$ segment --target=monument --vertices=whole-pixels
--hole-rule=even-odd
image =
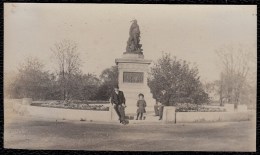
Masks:
[[[136,20],[133,20],[130,29],[128,42],[127,40],[126,52],[123,53],[122,58],[119,58],[115,60],[116,63],[118,67],[119,72],[119,76],[118,80],[120,90],[122,90],[123,91],[125,95],[127,108],[126,109],[126,114],[135,114],[137,109],[136,105],[138,98],[138,94],[140,93],[144,94],[145,99],[147,104],[147,109],[153,109],[155,102],[150,91],[150,89],[147,84],[148,73],[149,65],[150,65],[152,61],[144,59],[144,56],[142,50],[142,46],[140,43],[140,30]]]

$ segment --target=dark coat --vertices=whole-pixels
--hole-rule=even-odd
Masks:
[[[120,90],[118,94],[117,95],[115,91],[113,91],[111,95],[111,103],[114,104],[118,105],[125,104],[125,100],[124,93],[121,91]]]
[[[163,94],[165,95],[161,94],[160,95],[158,99],[157,99],[161,104],[165,106],[169,106],[169,102],[171,95],[167,93]]]
[[[138,106],[137,113],[145,113],[146,112],[145,107],[146,107],[146,103],[145,100],[138,100],[137,103],[137,108]]]

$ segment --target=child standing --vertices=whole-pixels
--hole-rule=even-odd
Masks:
[[[137,102],[137,108],[138,106],[137,112],[137,116],[136,120],[138,120],[140,114],[140,120],[142,120],[143,114],[143,113],[147,112],[145,110],[146,105],[146,101],[144,99],[144,95],[140,93],[139,96],[138,94],[139,100]]]

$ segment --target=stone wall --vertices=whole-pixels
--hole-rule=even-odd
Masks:
[[[63,120],[61,119],[70,120],[74,120],[78,121],[82,120],[87,121],[103,121],[107,122],[111,120],[110,113],[110,111],[98,111],[88,110],[70,109],[54,108],[44,107],[32,106],[28,106],[27,108],[28,114],[29,116],[36,117],[40,117],[58,119]]]
[[[234,110],[234,105],[230,104],[229,105],[224,107],[226,110],[226,112],[175,112],[175,107],[171,106],[167,107],[167,106],[164,107],[163,116],[163,121],[167,123],[167,122],[182,123],[187,123],[206,122],[229,122],[244,121],[253,120],[256,114],[256,111],[248,111],[245,105],[239,105],[237,110]]]
[[[7,111],[13,112],[22,116],[27,116],[43,118],[47,118],[61,120],[65,119],[66,120],[73,120],[78,121],[82,120],[89,121],[102,121],[106,122],[111,121],[112,117],[112,113],[111,109],[111,107],[109,111],[100,111],[88,110],[70,109],[56,108],[46,107],[36,106],[32,106],[29,104],[33,101],[31,99],[25,98],[27,99],[11,100],[6,101],[7,103],[11,105],[5,107],[10,107],[11,109]],[[6,113],[5,116],[9,116]],[[5,111],[7,110],[6,108]]]
[[[12,111],[20,115],[24,115],[34,117],[38,117],[54,119],[60,119],[80,121],[80,120],[91,121],[114,122],[118,122],[118,117],[112,105],[110,105],[109,111],[101,111],[87,110],[71,109],[55,108],[35,106],[32,106],[28,103],[32,100],[28,99],[22,100],[5,100],[5,117],[11,117],[9,115]],[[251,120],[256,117],[256,111],[252,111],[246,110],[245,106],[238,107],[239,111],[217,112],[175,112],[175,107],[171,106],[165,106],[163,114],[163,121],[161,122],[168,123],[186,123],[209,122],[225,122],[246,121]],[[8,101],[8,106],[7,104]]]
[[[253,114],[252,112],[177,112],[176,115],[176,123],[187,123],[206,122],[228,122],[245,121],[252,120]]]

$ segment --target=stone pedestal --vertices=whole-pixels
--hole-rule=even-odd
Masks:
[[[163,121],[166,122],[176,123],[175,117],[176,115],[175,116],[175,111],[176,107],[172,106],[164,106],[163,115]]]
[[[234,111],[243,112],[247,111],[247,105],[238,105],[238,106],[237,110]]]
[[[23,98],[22,100],[22,104],[25,105],[30,105],[32,102],[32,98]]]
[[[144,94],[144,98],[147,102],[147,106],[152,106],[155,104],[155,100],[154,100],[150,91],[150,89],[147,84],[148,71],[150,63],[153,61],[144,59],[144,54],[124,53],[122,57],[123,58],[116,59],[115,61],[118,66],[119,72],[118,83],[119,81],[119,89],[123,91],[126,99],[126,103],[127,107],[126,110],[126,114],[135,114],[137,108],[136,104],[138,99],[138,94],[140,93]]]
[[[224,107],[225,108],[227,112],[234,112],[234,104],[225,104]]]
[[[20,115],[24,115],[29,114],[28,108],[31,104],[32,102],[32,98],[23,98],[21,104],[19,103],[15,105],[15,107],[14,111],[19,113]]]
[[[112,104],[111,104],[109,108],[110,116],[111,117],[111,121],[118,121],[119,119],[119,118]]]

